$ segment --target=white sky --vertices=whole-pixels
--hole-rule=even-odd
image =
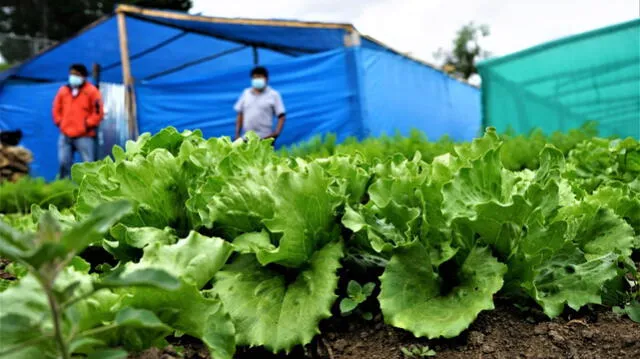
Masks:
[[[640,0],[224,0],[194,0],[192,12],[210,16],[290,19],[352,23],[363,33],[369,35],[399,50],[431,62],[435,62],[432,55],[441,47],[449,49],[456,32],[461,26],[471,21],[488,24],[491,29],[491,36],[482,41],[485,49],[498,56],[507,54],[558,38],[591,30],[640,17]]]

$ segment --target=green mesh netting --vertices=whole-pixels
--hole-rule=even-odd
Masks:
[[[504,57],[486,61],[478,65],[482,80],[484,125],[495,126],[500,132],[510,128],[519,133],[526,133],[535,128],[541,128],[544,132],[563,131],[578,127],[586,121],[596,120],[601,136],[615,135],[640,138],[640,19],[548,43]]]

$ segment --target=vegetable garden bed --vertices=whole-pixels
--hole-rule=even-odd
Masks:
[[[0,222],[0,255],[15,262],[6,271],[17,279],[3,282],[0,298],[0,354],[11,358],[56,357],[121,358],[172,343],[202,350],[216,359],[266,357],[265,352],[292,358],[311,355],[329,358],[474,355],[510,358],[516,353],[533,357],[584,356],[602,353],[635,354],[639,348],[627,338],[637,333],[638,324],[617,315],[639,320],[637,259],[640,248],[640,145],[637,140],[585,137],[581,131],[567,135],[500,138],[492,128],[472,143],[428,142],[420,138],[371,140],[330,147],[325,155],[309,153],[300,158],[274,153],[269,143],[254,138],[246,143],[204,138],[197,132],[179,133],[171,127],[154,136],[145,135],[121,149],[115,148],[111,159],[74,166],[72,176],[78,186],[73,205],[67,209],[31,207],[29,215],[6,215]],[[604,348],[584,353],[592,343],[602,343]]]

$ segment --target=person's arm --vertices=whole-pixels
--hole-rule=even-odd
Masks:
[[[286,119],[286,115],[283,113],[278,117],[278,121],[275,132],[265,138],[265,139],[272,138],[277,138],[281,133]]]
[[[243,113],[243,106],[245,93],[243,91],[243,93],[237,101],[234,106],[234,110],[236,111],[237,115],[236,124],[236,128],[234,140],[240,139],[241,135],[241,130],[242,132],[244,118]]]
[[[104,116],[104,112],[102,100],[100,92],[97,89],[93,94],[91,100],[91,112],[86,121],[88,128],[92,129],[98,127]]]
[[[275,139],[280,136],[283,129],[286,118],[286,113],[285,115],[286,110],[282,99],[280,95],[281,94],[277,94],[276,98],[274,111],[278,117],[278,122],[275,131],[270,135],[265,138],[273,138]]]
[[[54,124],[58,127],[59,127],[62,120],[63,108],[63,104],[61,90],[59,90],[54,99],[52,111],[53,121],[54,119]]]
[[[242,112],[238,112],[237,116],[236,125],[236,129],[235,136],[234,140],[235,140],[239,139],[241,135],[241,131],[243,126],[243,114]]]

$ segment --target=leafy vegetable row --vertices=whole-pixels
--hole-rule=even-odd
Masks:
[[[456,337],[470,325],[481,311],[494,308],[494,295],[535,300],[549,317],[559,316],[566,306],[576,309],[614,297],[618,306],[633,300],[624,289],[627,274],[637,275],[632,257],[640,247],[640,144],[632,139],[611,141],[596,138],[576,144],[567,156],[555,146],[545,145],[537,156],[535,168],[515,171],[505,168],[506,146],[493,129],[471,143],[451,145],[451,150],[426,162],[419,153],[411,157],[399,154],[385,158],[356,151],[320,158],[287,157],[274,153],[269,143],[253,138],[247,143],[202,138],[199,132],[182,132],[169,128],[154,136],[146,135],[122,149],[114,148],[113,158],[73,167],[73,180],[79,184],[76,205],[68,211],[34,209],[31,218],[8,218],[21,232],[39,231],[26,243],[21,234],[5,226],[0,228],[0,254],[25,264],[32,273],[0,294],[0,321],[23,315],[23,320],[0,335],[3,347],[32,341],[35,334],[50,333],[57,314],[64,332],[37,344],[52,358],[60,348],[90,351],[114,346],[136,351],[162,342],[168,333],[185,334],[202,339],[216,358],[231,358],[237,346],[262,346],[274,352],[291,351],[295,346],[308,344],[319,331],[319,322],[331,316],[337,305],[341,268],[355,268],[379,275],[379,288],[354,289],[342,306],[347,313],[369,296],[375,297],[386,322],[427,338]],[[115,260],[115,266],[100,265],[91,272],[74,262],[76,236],[109,252],[104,261]],[[41,303],[48,292],[39,264],[53,261],[59,274],[48,290],[63,293],[59,301],[81,298],[63,312],[50,311]],[[122,280],[145,270],[167,276],[164,283]],[[39,305],[9,306],[17,297],[33,298]],[[100,321],[74,307],[91,305]],[[122,316],[145,317],[132,326]],[[70,286],[66,274],[87,285]],[[100,213],[116,220],[101,222]],[[71,345],[82,338],[84,346]]]
[[[47,184],[41,179],[24,178],[15,183],[9,182],[0,182],[0,214],[28,213],[32,205],[35,204],[46,208],[50,205],[53,205],[60,209],[65,209],[73,206],[75,185],[69,181],[57,181]]]

